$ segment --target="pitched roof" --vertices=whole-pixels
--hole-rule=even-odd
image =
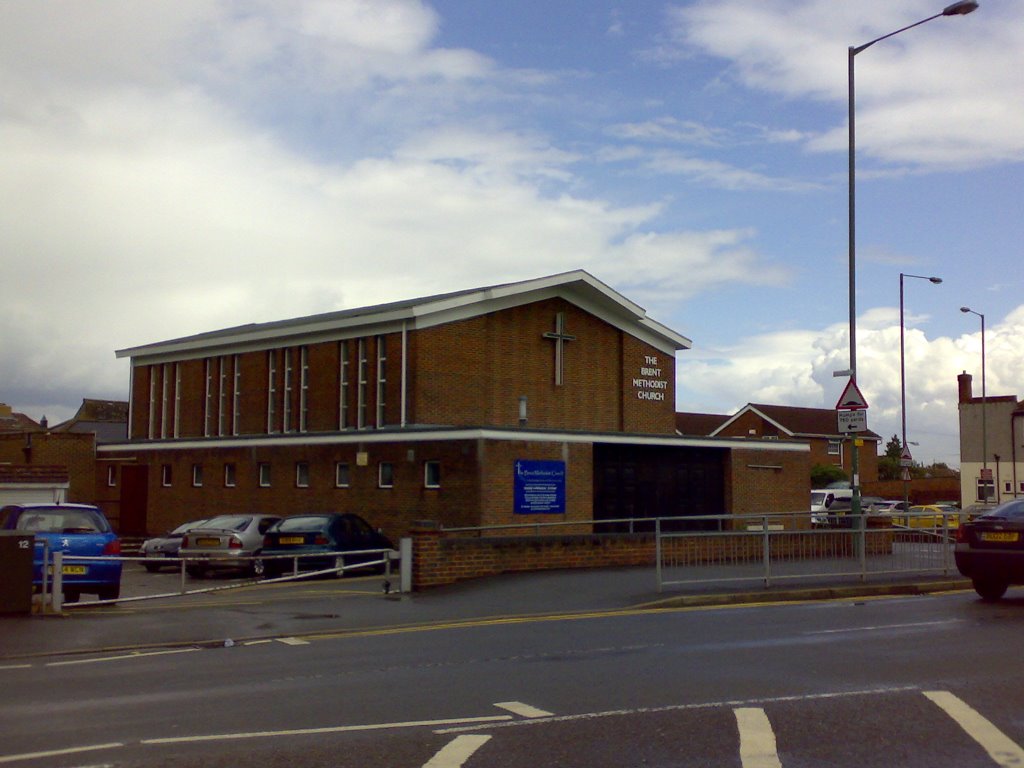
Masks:
[[[717,434],[745,413],[753,412],[773,424],[778,428],[794,437],[817,437],[826,436],[830,437],[847,436],[838,431],[837,411],[833,409],[825,409],[778,405],[749,403],[717,428],[712,434]],[[877,433],[870,430],[858,433],[859,437],[870,439],[881,439]]]
[[[711,436],[716,429],[727,421],[730,417],[725,414],[714,414],[690,412],[676,412],[675,417],[676,430],[680,435],[689,436]]]
[[[690,340],[648,317],[644,309],[581,269],[541,278],[278,321],[249,324],[116,351],[117,357],[144,358],[149,362],[204,355],[216,349],[218,354],[275,347],[284,343],[295,344],[429,327],[477,316],[554,297],[562,298],[669,354],[692,347]]]
[[[40,432],[45,431],[43,427],[25,414],[14,412],[11,406],[0,403],[0,432],[10,433],[11,432]]]
[[[91,433],[95,434],[97,443],[119,442],[127,439],[128,403],[124,401],[89,399],[83,399],[83,402],[76,414],[70,419],[51,428],[50,432]]]

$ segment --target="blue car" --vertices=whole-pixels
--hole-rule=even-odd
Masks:
[[[382,572],[384,555],[379,552],[352,554],[364,550],[394,550],[392,542],[357,515],[348,513],[314,513],[286,517],[269,529],[265,535],[262,554],[267,575],[273,577],[297,570],[302,571],[323,570],[366,563],[375,570]]]
[[[118,557],[121,551],[120,540],[101,511],[93,505],[72,504],[34,503],[8,505],[0,509],[0,530],[16,530],[33,533],[35,540],[33,583],[36,590],[41,590],[44,549],[48,549],[51,554],[58,551],[64,554],[62,572],[64,601],[75,602],[82,593],[96,594],[100,600],[116,599],[120,596],[122,561],[74,560],[75,556],[103,556]]]

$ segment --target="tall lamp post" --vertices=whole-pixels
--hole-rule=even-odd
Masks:
[[[986,380],[985,327],[985,315],[975,311],[969,307],[964,306],[960,308],[960,312],[973,314],[979,317],[981,322],[981,353],[982,375],[982,482],[984,489],[984,503],[989,504],[989,482],[990,478],[987,463],[987,435],[986,412]]]
[[[902,427],[901,446],[904,454],[909,453],[907,437],[906,402],[905,351],[904,292],[904,278],[911,278],[927,280],[934,284],[941,284],[942,278],[931,276],[932,277],[900,273],[899,278],[900,333],[900,370],[901,392],[901,423]],[[902,472],[903,484],[903,499],[905,511],[909,509],[909,468],[904,468]]]
[[[851,378],[855,383],[857,373],[856,350],[856,315],[855,278],[856,273],[855,220],[855,95],[854,63],[855,56],[876,43],[937,18],[944,16],[967,15],[978,8],[978,3],[974,0],[960,0],[944,8],[941,12],[860,45],[848,47],[848,188],[849,206],[848,217],[849,231],[848,235],[849,251],[849,303],[850,373]],[[853,477],[852,490],[851,513],[855,516],[860,514],[859,469],[859,452],[854,444],[851,469]]]

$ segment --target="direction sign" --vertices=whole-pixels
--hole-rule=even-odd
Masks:
[[[858,410],[841,410],[837,412],[838,420],[838,431],[841,433],[854,433],[867,431],[867,417],[866,410],[862,409]]]
[[[836,406],[836,410],[856,410],[867,409],[868,405],[862,394],[856,384],[855,380],[851,376]]]

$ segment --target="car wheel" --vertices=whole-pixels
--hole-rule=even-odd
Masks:
[[[148,573],[155,573],[159,571],[160,567],[158,564],[152,563],[144,563],[144,567]]]
[[[98,593],[98,599],[103,600],[115,600],[119,598],[120,594],[120,583],[117,584],[99,588]]]
[[[186,565],[186,572],[189,576],[197,578],[201,577],[205,574],[206,568],[202,565]]]
[[[264,578],[266,571],[266,567],[264,562],[261,558],[257,557],[251,561],[250,568],[250,573],[253,578]]]
[[[65,588],[63,592],[63,602],[68,603],[78,602],[80,597],[80,591],[76,588]]]
[[[1008,586],[1007,582],[994,579],[973,579],[973,585],[975,590],[982,599],[986,601],[997,601],[1004,595],[1007,590]]]

